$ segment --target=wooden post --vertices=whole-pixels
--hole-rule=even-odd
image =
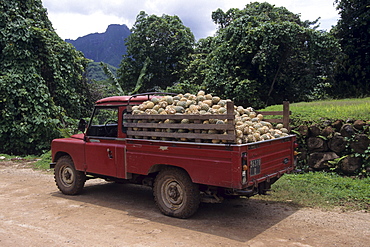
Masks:
[[[230,101],[228,101],[227,104],[227,111],[228,119],[227,117],[228,124],[235,126],[235,122],[234,109],[234,103]],[[234,143],[236,143],[235,129],[231,130],[228,130],[227,133],[235,136],[233,142]]]
[[[289,105],[289,101],[283,101],[283,124],[284,128],[286,128],[290,131],[289,123],[290,121],[290,116]]]
[[[131,115],[132,111],[132,105],[128,105],[126,108],[128,114],[129,112]]]
[[[204,140],[201,140],[203,139],[197,138],[196,137],[195,142],[200,143]],[[196,119],[195,121],[194,119],[194,124],[199,124],[202,122],[200,120]],[[201,131],[202,130],[197,129],[196,130],[195,128],[194,133],[199,133],[200,135]]]

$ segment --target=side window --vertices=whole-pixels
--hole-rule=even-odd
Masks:
[[[97,107],[94,112],[87,134],[89,136],[111,137],[117,137],[118,119],[118,108],[116,107],[109,107],[111,108],[103,107]]]

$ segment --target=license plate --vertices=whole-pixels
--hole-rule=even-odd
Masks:
[[[252,176],[257,175],[261,173],[261,159],[254,159],[256,160],[251,160],[250,163],[250,176]]]

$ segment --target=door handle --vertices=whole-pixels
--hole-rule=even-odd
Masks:
[[[112,152],[109,148],[107,150],[109,160],[110,159],[114,158],[113,157]]]

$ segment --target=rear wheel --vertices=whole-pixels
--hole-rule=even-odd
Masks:
[[[59,158],[55,166],[54,171],[54,176],[56,184],[60,191],[64,194],[70,195],[74,195],[79,194],[82,190],[86,181],[86,177],[84,173],[76,170],[73,162],[70,156],[66,155]]]
[[[184,170],[177,168],[168,168],[161,171],[157,176],[155,180],[154,187],[153,191],[156,204],[162,213],[169,216],[180,218],[187,218],[193,215],[197,210],[199,206],[200,200],[200,194],[198,186],[192,182],[188,174]]]

